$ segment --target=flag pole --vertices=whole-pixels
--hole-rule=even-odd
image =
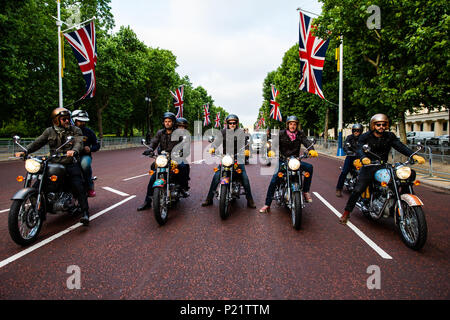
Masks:
[[[60,0],[57,0],[57,19],[56,24],[58,28],[58,68],[59,96],[59,107],[63,107],[63,97],[62,78],[62,49],[61,34],[61,30],[62,22],[60,18]]]
[[[343,148],[343,37],[341,34],[340,38],[339,57],[339,106],[338,129],[338,143],[337,156],[344,156],[345,154]]]

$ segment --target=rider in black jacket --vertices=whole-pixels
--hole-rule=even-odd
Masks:
[[[360,124],[354,124],[352,127],[352,134],[347,137],[344,143],[344,150],[347,155],[341,172],[339,176],[336,188],[336,197],[342,197],[342,191],[345,179],[350,170],[352,165],[353,165],[353,161],[357,159],[356,152],[359,138],[363,131],[363,126]],[[347,143],[351,145],[347,147]]]
[[[389,130],[389,120],[387,116],[383,114],[375,114],[370,121],[370,131],[362,135],[359,139],[357,153],[358,158],[360,158],[363,165],[369,165],[373,161],[379,160],[377,157],[369,153],[365,153],[362,149],[364,145],[368,145],[370,147],[370,151],[380,157],[382,162],[386,162],[391,148],[393,148],[399,152],[409,157],[413,154],[413,151],[399,141],[398,137],[393,133],[385,130]],[[357,201],[362,192],[364,192],[372,180],[375,172],[381,167],[379,166],[362,166],[355,189],[352,193],[346,205],[344,213],[339,220],[341,224],[346,224]],[[414,154],[413,159],[415,160],[420,164],[425,163],[425,158]]]

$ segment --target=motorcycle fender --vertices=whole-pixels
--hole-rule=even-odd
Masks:
[[[166,185],[166,181],[163,179],[159,179],[155,181],[153,185],[154,188],[162,188]]]
[[[30,188],[24,188],[16,192],[16,194],[10,199],[13,200],[21,200],[25,199],[25,197],[29,194],[37,193],[37,190],[34,188],[28,187]]]
[[[228,177],[225,177],[221,178],[220,184],[223,185],[229,184],[230,182],[230,178]]]
[[[412,207],[417,206],[422,206],[424,205],[422,201],[415,195],[411,194],[403,194],[399,197],[401,197],[401,200],[405,201],[408,205]]]
[[[300,187],[298,183],[293,183],[292,185],[291,183],[291,188],[292,192],[296,192],[300,191]]]

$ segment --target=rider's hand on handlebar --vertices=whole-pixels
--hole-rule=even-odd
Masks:
[[[368,165],[372,162],[371,161],[368,157],[364,157],[361,162],[362,162],[363,165]]]
[[[152,150],[154,149],[150,148],[146,150],[142,153],[142,154],[146,156],[152,156],[154,151]]]
[[[313,150],[310,150],[309,153],[308,153],[310,157],[318,157],[318,155],[317,151]]]
[[[425,159],[423,157],[416,155],[415,156],[414,154],[413,159],[420,164],[425,164]]]
[[[67,150],[66,156],[69,157],[73,157],[75,154],[75,150],[69,150],[68,152]]]
[[[207,151],[211,154],[214,154],[215,153],[215,149],[213,148],[211,148]]]
[[[15,157],[19,158],[20,157],[24,157],[25,156],[25,152],[16,152],[15,155]]]

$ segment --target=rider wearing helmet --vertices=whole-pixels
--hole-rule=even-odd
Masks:
[[[187,132],[189,125],[188,120],[182,117],[176,119],[176,123],[175,138],[180,136],[181,143],[176,146],[181,148],[180,153],[181,160],[179,163],[179,168],[180,172],[178,176],[180,184],[183,197],[188,197],[189,184],[190,176],[190,167],[187,158],[190,154],[190,135],[188,131]]]
[[[83,134],[83,141],[84,145],[80,155],[80,162],[88,195],[88,197],[95,197],[94,184],[92,178],[92,152],[96,152],[100,149],[100,145],[95,134],[91,129],[86,126],[86,122],[90,121],[87,111],[83,110],[76,110],[72,112],[72,119],[75,125],[81,129]]]
[[[280,158],[278,167],[276,169],[269,186],[266,197],[265,204],[259,211],[262,213],[269,212],[276,186],[280,178],[278,176],[279,168],[284,161],[289,157],[294,156],[299,156],[302,143],[308,149],[312,143],[303,132],[304,131],[298,130],[299,120],[296,116],[289,116],[286,120],[286,129],[281,131],[279,135],[279,151],[282,158]],[[313,172],[313,167],[311,164],[302,161],[300,169],[301,171],[305,171],[309,173],[309,177],[304,179],[303,193],[306,202],[312,202],[312,199],[309,193]],[[312,146],[308,153],[312,157],[317,157],[318,154]]]
[[[243,156],[243,151],[238,149],[238,140],[241,140],[244,147],[245,143],[245,135],[242,129],[239,128],[239,120],[238,116],[234,114],[230,114],[225,119],[227,128],[224,128],[221,132],[223,139],[222,141],[217,141],[213,142],[211,152],[214,152],[217,147],[222,143],[224,156],[227,152],[227,147],[233,147],[233,155],[238,155],[238,160],[242,154]],[[238,163],[238,168],[242,170],[241,174],[242,178],[242,184],[246,194],[248,208],[256,208],[252,195],[249,179],[245,169],[245,163]],[[206,200],[200,205],[205,206],[213,205],[214,190],[215,191],[220,182],[220,169],[214,174]],[[228,135],[229,139],[226,139]]]
[[[32,153],[38,150],[47,144],[49,145],[50,153],[54,154],[58,148],[64,144],[70,135],[75,139],[57,151],[64,156],[57,157],[52,161],[55,163],[59,163],[65,166],[69,179],[73,194],[78,200],[82,213],[80,221],[84,226],[89,224],[89,210],[87,197],[83,183],[82,171],[78,159],[83,147],[83,143],[82,139],[83,135],[81,129],[70,124],[70,120],[71,114],[69,110],[62,107],[54,109],[51,114],[52,126],[47,128],[37,139],[26,147],[27,151],[15,153],[17,157]]]
[[[162,118],[164,128],[158,131],[151,141],[149,145],[149,149],[143,152],[143,155],[152,155],[155,149],[157,149],[159,153],[163,151],[170,153],[172,150],[181,140],[172,141],[172,134],[175,129],[176,121],[176,117],[174,113],[170,112],[165,112]],[[156,176],[154,173],[150,178],[145,199],[143,204],[137,208],[137,211],[147,210],[145,209],[151,208],[151,204],[153,195],[153,185],[156,180]],[[179,164],[180,173],[185,172],[185,164]],[[155,163],[153,162],[151,167],[154,171]]]
[[[369,131],[361,135],[358,141],[357,154],[363,165],[369,165],[372,161],[381,160],[383,164],[387,161],[390,150],[393,148],[404,155],[410,157],[413,153],[413,151],[401,142],[395,134],[389,131],[389,120],[387,116],[383,114],[375,114],[370,121]],[[380,165],[376,165],[372,166],[364,166],[362,167],[358,177],[358,181],[346,205],[344,212],[339,221],[342,224],[346,224],[355,205],[361,193],[365,191],[367,187],[371,182],[376,171],[380,169]],[[425,158],[414,154],[413,159],[420,164],[425,163]],[[370,151],[379,157],[380,159],[369,153],[364,153],[363,148],[364,144],[370,146]],[[413,174],[415,175],[414,169]]]
[[[342,197],[342,191],[345,179],[353,164],[353,161],[357,159],[356,155],[356,151],[358,140],[363,131],[363,126],[358,123],[352,126],[352,134],[347,137],[344,143],[344,150],[347,155],[341,172],[339,176],[336,188],[336,197]],[[346,145],[350,143],[350,146]]]

